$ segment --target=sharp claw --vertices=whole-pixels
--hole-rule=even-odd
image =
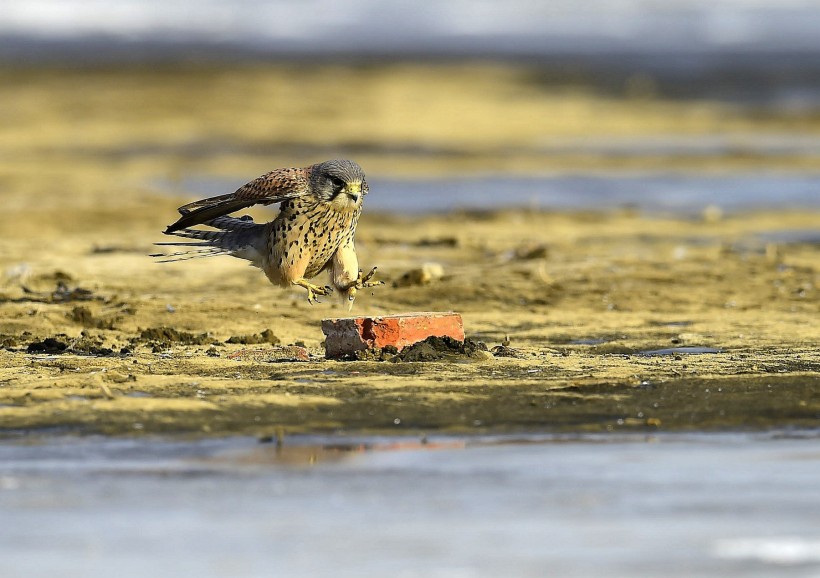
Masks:
[[[320,286],[311,284],[305,280],[301,279],[292,283],[294,284],[303,287],[307,290],[307,299],[310,304],[317,303],[321,303],[318,298],[320,296],[325,296],[333,293],[333,289],[330,285]]]
[[[370,271],[366,276],[362,277],[362,273],[361,269],[359,272],[359,276],[361,280],[362,284],[366,284],[375,274],[377,270],[377,267],[373,267]]]
[[[357,278],[346,286],[339,289],[348,292],[348,297],[351,307],[358,290],[385,284],[383,281],[370,281],[376,272],[377,267],[373,267],[367,275],[363,275],[363,270],[359,269],[358,272]]]

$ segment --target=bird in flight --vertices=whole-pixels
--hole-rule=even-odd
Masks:
[[[192,248],[178,253],[152,255],[156,257],[168,257],[164,262],[226,254],[247,260],[264,271],[271,283],[282,287],[297,286],[306,288],[309,303],[317,302],[317,296],[330,295],[335,287],[351,306],[358,290],[383,284],[372,280],[376,266],[366,276],[360,271],[354,245],[354,234],[368,187],[363,170],[352,160],[331,160],[302,168],[283,168],[274,170],[251,181],[232,193],[193,202],[179,208],[180,218],[166,229],[163,233],[197,241],[175,241],[156,244]],[[280,204],[279,215],[269,223],[255,223],[250,216],[233,217],[229,214],[257,204],[266,205]],[[324,270],[329,270],[332,286],[319,286],[308,281]],[[190,228],[200,224],[212,227],[215,231]]]

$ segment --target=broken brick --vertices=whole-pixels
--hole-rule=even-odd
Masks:
[[[392,346],[399,350],[432,336],[449,337],[463,342],[465,338],[462,319],[460,314],[449,312],[423,312],[375,317],[365,317],[326,319],[322,321],[322,330],[326,337],[325,346],[327,358],[336,358],[351,355],[358,351]]]

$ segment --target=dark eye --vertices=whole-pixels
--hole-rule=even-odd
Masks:
[[[345,187],[345,183],[342,179],[335,177],[330,177],[331,182],[335,188],[340,190]]]

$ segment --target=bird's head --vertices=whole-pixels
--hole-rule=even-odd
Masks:
[[[350,211],[360,207],[364,197],[368,192],[368,188],[363,171],[359,165],[353,161],[347,160],[331,160],[313,166],[311,170],[311,188],[313,192],[321,202],[330,203],[335,210],[342,211]]]

